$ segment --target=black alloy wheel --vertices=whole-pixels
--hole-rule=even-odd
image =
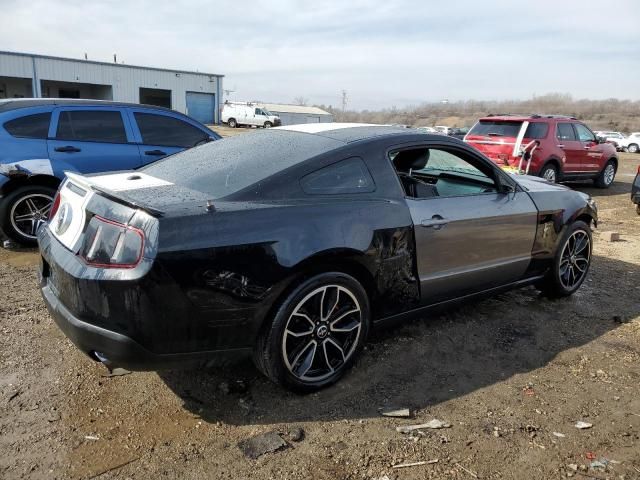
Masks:
[[[256,366],[271,379],[289,389],[301,392],[313,391],[327,386],[338,380],[353,364],[364,344],[368,331],[370,319],[368,298],[362,286],[352,277],[343,273],[333,272],[317,275],[305,281],[284,300],[277,311],[272,324],[262,333],[255,352]]]

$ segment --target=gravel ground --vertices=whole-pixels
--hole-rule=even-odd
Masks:
[[[607,192],[578,184],[572,186],[597,196],[601,219],[599,231],[619,231],[622,241],[609,244],[596,232],[593,266],[587,281],[575,296],[554,302],[540,297],[533,288],[512,292],[377,333],[352,372],[337,385],[314,395],[299,396],[281,390],[260,376],[248,361],[220,371],[165,371],[114,376],[76,350],[51,321],[40,298],[36,278],[37,252],[0,250],[0,478],[60,479],[265,478],[290,479],[558,478],[562,477],[640,479],[640,221],[627,197],[640,155],[622,155],[622,165],[615,185]],[[278,431],[286,447],[253,460],[246,457],[238,444],[256,435]],[[396,426],[424,423],[436,418],[451,427],[403,434],[396,431]],[[411,408],[412,419],[382,417],[381,410]],[[404,462],[434,462],[403,468],[391,468]],[[574,426],[580,420],[593,425],[583,431]]]

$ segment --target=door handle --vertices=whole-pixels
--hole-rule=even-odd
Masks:
[[[166,152],[159,150],[150,150],[148,151],[144,151],[145,155],[157,156],[166,155]]]
[[[557,147],[562,149],[566,146],[563,144],[560,144],[556,145]]]
[[[435,215],[430,219],[425,219],[421,221],[421,226],[427,228],[432,228],[436,230],[440,229],[449,223],[449,220],[445,219],[439,215]]]
[[[67,145],[69,146],[59,147],[55,148],[54,150],[57,152],[73,153],[82,151],[80,150],[82,149],[72,146],[71,146]]]

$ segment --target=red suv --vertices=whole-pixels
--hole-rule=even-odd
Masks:
[[[597,187],[607,188],[613,183],[618,165],[615,147],[596,136],[587,126],[572,117],[552,115],[491,115],[479,120],[465,137],[464,141],[472,145],[506,170],[537,175],[551,182],[574,180],[593,179]]]

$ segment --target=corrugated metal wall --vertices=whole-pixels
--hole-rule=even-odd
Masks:
[[[32,56],[7,52],[0,52],[0,77],[34,78],[34,63],[38,81],[47,80],[112,86],[113,101],[140,103],[139,91],[140,87],[171,90],[171,104],[173,109],[188,114],[186,102],[186,91],[214,94],[216,102],[215,111],[216,120],[218,120],[219,102],[222,90],[222,77],[213,75],[159,70],[141,67],[95,63],[78,60]]]
[[[277,114],[280,118],[283,125],[289,125],[309,123],[329,123],[333,122],[333,115],[306,114],[286,112],[278,112],[272,109],[271,112]]]

